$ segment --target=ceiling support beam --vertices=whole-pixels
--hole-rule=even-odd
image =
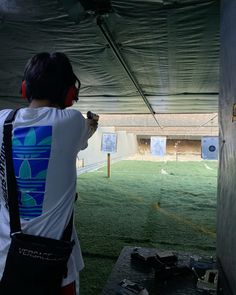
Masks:
[[[153,109],[145,95],[137,80],[132,73],[129,67],[122,56],[115,42],[112,37],[112,35],[105,21],[102,16],[98,16],[97,19],[97,24],[106,40],[110,46],[115,56],[124,69],[128,76],[131,81],[139,93],[149,110],[158,126],[162,129],[163,128],[160,124],[155,116],[155,113]]]

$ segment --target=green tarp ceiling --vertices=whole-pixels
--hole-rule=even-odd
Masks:
[[[76,74],[80,77],[82,84],[80,95],[80,102],[75,106],[83,112],[90,110],[99,113],[206,113],[217,112],[218,104],[219,56],[219,1],[163,0],[112,0],[109,7],[108,1],[88,0],[81,3],[77,0],[64,1],[32,0],[0,0],[0,108],[13,107],[19,107],[22,103],[19,92],[25,62],[34,54],[43,51],[61,51],[66,53],[72,61]],[[89,10],[83,14],[82,7]]]

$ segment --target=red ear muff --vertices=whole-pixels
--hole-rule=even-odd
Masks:
[[[72,87],[71,85],[67,92],[64,104],[66,106],[64,107],[69,107],[73,105],[73,102],[78,100],[78,90],[75,86],[74,84]]]
[[[21,91],[21,95],[23,99],[24,98],[28,100],[28,102],[31,102],[31,93],[30,88],[25,79],[24,81],[23,79],[22,83],[20,93]]]
[[[27,98],[27,85],[25,80],[22,81],[21,90],[21,94],[22,98]]]

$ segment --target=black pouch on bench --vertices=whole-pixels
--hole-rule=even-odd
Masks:
[[[11,242],[7,257],[4,272],[0,284],[0,295],[59,295],[63,278],[67,273],[67,263],[73,248],[74,241],[71,242],[71,237],[73,221],[73,212],[67,226],[64,231],[62,239],[60,240],[26,234],[21,232],[17,193],[17,186],[13,168],[11,139],[12,127],[12,122],[14,118],[13,112],[7,118],[4,125],[4,135],[3,140],[5,148],[5,154],[7,173],[8,202],[9,208],[11,236]]]

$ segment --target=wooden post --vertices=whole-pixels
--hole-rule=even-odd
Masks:
[[[178,161],[178,150],[176,150],[176,161]]]
[[[110,153],[108,153],[107,156],[107,177],[110,178]]]

